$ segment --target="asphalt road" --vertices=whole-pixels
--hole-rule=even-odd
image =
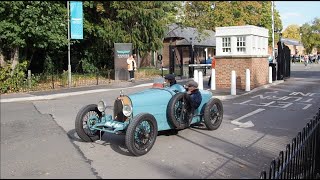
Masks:
[[[131,156],[124,144],[124,136],[114,135],[106,133],[101,140],[93,143],[86,143],[80,140],[74,129],[74,122],[77,112],[85,105],[98,102],[102,98],[108,102],[108,112],[112,113],[112,107],[115,97],[119,95],[119,89],[46,100],[40,100],[29,102],[1,103],[1,178],[124,178],[139,178],[144,179],[153,178],[215,178],[230,179],[237,178],[243,179],[250,178],[258,178],[261,171],[269,168],[271,160],[279,154],[285,147],[317,112],[320,104],[320,65],[305,66],[301,64],[294,64],[292,68],[291,78],[278,85],[256,91],[249,94],[230,99],[223,100],[224,112],[224,121],[218,130],[208,131],[201,127],[182,130],[177,133],[163,132],[158,136],[154,146],[148,154],[138,157]],[[130,94],[145,89],[145,87],[125,88],[125,93]]]

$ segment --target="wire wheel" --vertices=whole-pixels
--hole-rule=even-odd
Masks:
[[[76,117],[75,124],[75,129],[79,137],[83,140],[87,142],[92,142],[98,140],[100,137],[100,131],[93,129],[92,130],[92,126],[96,124],[98,122],[100,122],[100,117],[101,119],[102,115],[100,111],[98,111],[97,106],[96,104],[91,104],[82,108],[78,113]],[[102,130],[101,132],[101,136],[102,136],[104,132]]]
[[[158,131],[157,127],[157,123],[153,115],[146,113],[141,113],[134,117],[130,123],[126,132],[126,144],[129,151],[136,156],[138,156],[146,154],[153,146],[155,142],[157,135]]]
[[[206,126],[209,130],[215,130],[219,128],[223,119],[223,108],[222,103],[219,99],[215,98],[213,98],[209,100],[205,107],[204,112],[204,122]]]

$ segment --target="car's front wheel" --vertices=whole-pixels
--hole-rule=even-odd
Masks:
[[[125,140],[126,145],[128,149],[132,154],[136,156],[140,156],[145,154],[150,151],[154,144],[158,133],[158,129],[156,120],[153,115],[146,113],[141,113],[134,117],[131,121],[126,131]]]
[[[104,131],[100,131],[92,129],[91,127],[98,122],[99,122],[102,116],[102,113],[97,109],[97,105],[95,104],[90,104],[88,105],[83,107],[78,113],[76,117],[75,124],[75,129],[79,137],[86,142],[92,142],[98,140],[100,137],[100,132],[102,137]]]

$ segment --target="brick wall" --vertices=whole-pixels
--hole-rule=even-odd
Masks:
[[[236,73],[236,88],[245,90],[246,76],[246,69],[250,69],[250,90],[260,86],[264,85],[268,83],[268,79],[269,63],[267,57],[216,57],[216,88],[231,88],[231,73],[233,69]]]

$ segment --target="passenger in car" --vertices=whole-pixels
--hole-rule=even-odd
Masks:
[[[200,106],[202,99],[201,93],[200,92],[198,88],[198,83],[193,80],[186,82],[185,86],[184,86],[187,92],[186,92],[184,97],[186,104],[186,108],[188,112],[191,112],[189,121],[192,120],[193,115],[195,110]],[[189,123],[190,125],[190,122]]]

